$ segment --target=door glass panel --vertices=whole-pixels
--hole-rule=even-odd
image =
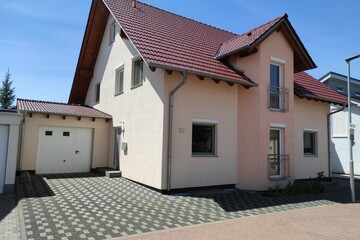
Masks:
[[[271,170],[270,176],[279,176],[280,174],[280,170],[281,166],[280,161],[280,153],[281,155],[280,148],[280,140],[281,142],[280,136],[281,138],[280,130],[278,129],[271,129],[270,132],[270,147],[269,151],[270,157],[269,161],[270,167],[270,172]]]

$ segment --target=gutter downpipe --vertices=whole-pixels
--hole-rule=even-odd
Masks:
[[[185,84],[188,79],[188,72],[183,70],[182,75],[183,73],[183,78],[179,84],[170,92],[169,97],[169,105],[168,134],[168,146],[167,153],[168,151],[167,162],[167,191],[169,192],[171,189],[171,170],[172,150],[172,136],[173,120],[174,94]]]
[[[346,107],[346,105],[343,105],[341,108],[333,112],[330,112],[327,116],[327,125],[328,143],[328,160],[329,170],[328,175],[331,180],[332,178],[332,174],[331,157],[331,149],[330,151],[331,143],[331,137],[330,120],[330,116],[334,114],[344,110]]]

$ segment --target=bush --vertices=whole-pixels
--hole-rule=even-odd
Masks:
[[[285,186],[283,189],[280,184],[276,183],[274,188],[270,187],[267,192],[266,195],[271,196],[291,196],[300,195],[313,194],[317,194],[321,193],[325,191],[325,188],[322,182],[318,179],[314,180],[305,181],[297,182],[293,182],[289,181]]]

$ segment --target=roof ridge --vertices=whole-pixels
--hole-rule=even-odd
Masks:
[[[271,20],[270,20],[267,22],[260,25],[245,32],[246,33],[239,34],[233,38],[229,39],[226,41],[222,43],[222,45],[227,43],[238,37],[243,37],[241,36],[247,35],[251,32],[264,26],[270,23],[275,21],[279,21],[282,18],[286,18],[289,16],[286,13],[285,14],[277,17]]]
[[[46,101],[41,100],[27,99],[17,98],[17,101],[23,101],[37,103],[55,104],[61,105],[72,106],[76,106],[87,107],[79,104],[70,104],[62,102]]]
[[[219,27],[211,26],[213,25],[207,24],[205,23],[191,18],[183,16],[179,14],[168,11],[155,6],[149,5],[151,4],[144,3],[140,1],[137,2],[142,4],[158,10],[168,13],[172,15],[174,15],[183,18],[187,20],[193,21],[195,22],[203,25],[209,27],[225,32],[229,33],[234,35],[239,36],[239,34],[232,32],[228,30],[223,29]]]

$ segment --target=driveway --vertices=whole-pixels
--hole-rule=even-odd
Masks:
[[[23,215],[26,237],[32,239],[107,239],[185,226],[189,226],[223,220],[247,217],[269,213],[274,213],[317,206],[326,206],[349,201],[350,194],[342,185],[347,183],[341,180],[328,186],[333,190],[320,195],[274,198],[270,198],[251,192],[232,189],[190,192],[173,195],[165,195],[122,178],[107,178],[92,173],[87,174],[77,174],[33,176],[31,183],[17,184],[17,192],[20,199],[20,205]]]

